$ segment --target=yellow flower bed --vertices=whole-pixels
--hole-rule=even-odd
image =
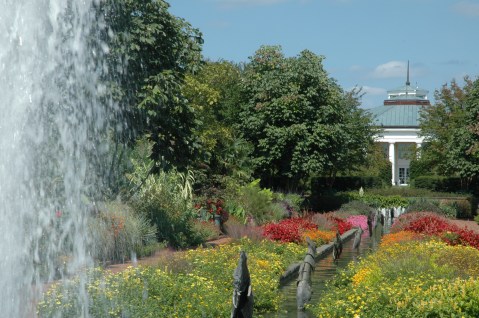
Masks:
[[[368,256],[357,263],[352,263],[332,281],[328,285],[328,292],[323,295],[320,303],[311,306],[312,311],[319,317],[466,317],[479,317],[479,250],[470,247],[458,246],[451,246],[439,241],[414,241],[398,243],[402,239],[393,239],[388,243],[382,244],[377,252]],[[404,233],[399,237],[404,238],[410,234]]]
[[[255,296],[255,312],[259,313],[277,310],[282,299],[278,289],[280,276],[290,264],[303,258],[306,248],[293,243],[283,244],[266,240],[260,243],[254,243],[246,238],[237,243],[224,245],[214,249],[198,249],[185,252],[181,259],[176,260],[186,269],[166,267],[161,268],[145,267],[130,268],[117,274],[106,274],[100,270],[93,271],[87,276],[86,289],[90,306],[88,310],[90,316],[95,317],[189,317],[226,317],[230,315],[233,289],[233,272],[237,265],[240,251],[244,250],[247,254],[253,292]],[[82,310],[77,300],[81,295],[78,280],[63,284],[59,284],[50,288],[38,306],[39,317],[79,317]]]

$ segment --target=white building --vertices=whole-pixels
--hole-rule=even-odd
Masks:
[[[415,87],[411,87],[409,80],[409,63],[408,65],[406,85],[389,91],[388,92],[388,99],[384,100],[384,105],[369,110],[374,116],[374,121],[377,126],[382,128],[382,132],[376,138],[377,142],[381,143],[392,164],[392,185],[409,185],[410,159],[416,148],[420,147],[423,141],[423,137],[419,136],[419,130],[420,113],[423,108],[429,106],[430,102],[427,97],[428,91]]]

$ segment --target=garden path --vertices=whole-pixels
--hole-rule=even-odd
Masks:
[[[109,265],[106,270],[113,274],[120,272],[131,266],[135,267],[140,265],[141,266],[154,266],[159,264],[163,260],[170,258],[173,254],[185,252],[183,251],[178,251],[170,248],[166,248],[155,252],[152,256],[146,257],[139,259],[135,262],[128,261],[124,263],[118,264]],[[217,239],[206,242],[204,246],[212,246],[212,247],[232,242],[232,238],[226,236],[222,236]]]

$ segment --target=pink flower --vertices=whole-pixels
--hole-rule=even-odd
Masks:
[[[360,227],[364,230],[366,230],[368,229],[367,220],[367,216],[363,215],[352,215],[347,218],[347,222],[351,223],[353,227]]]

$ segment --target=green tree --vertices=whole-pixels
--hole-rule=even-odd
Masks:
[[[349,172],[348,175],[353,175],[368,177],[373,176],[381,178],[381,179],[385,185],[390,185],[392,177],[392,165],[388,158],[387,153],[381,144],[375,143],[368,148],[367,155],[364,162],[360,165],[358,170],[356,171]]]
[[[304,178],[314,174],[333,176],[339,171],[352,169],[364,160],[368,147],[373,141],[374,132],[370,124],[370,119],[358,106],[358,91],[344,92],[323,68],[322,62],[324,58],[306,50],[296,57],[285,58],[279,46],[263,46],[258,50],[245,67],[243,86],[244,101],[240,115],[240,126],[244,137],[254,145],[253,160],[256,173],[267,186],[278,185],[293,188],[299,185]]]
[[[155,145],[152,154],[154,159],[168,165],[184,167],[196,152],[198,145],[192,132],[197,125],[193,108],[189,104],[182,92],[182,87],[186,75],[198,70],[201,65],[201,33],[183,19],[174,16],[168,12],[169,4],[162,0],[106,0],[98,3],[98,13],[103,16],[108,29],[103,36],[108,49],[108,64],[110,71],[109,89],[114,92],[114,97],[124,109],[124,118],[127,129],[123,126],[120,134],[115,135],[123,141],[133,142],[138,136],[149,134]]]
[[[422,114],[421,129],[421,134],[425,137],[426,147],[422,150],[421,161],[427,161],[439,175],[450,176],[458,176],[468,183],[479,176],[479,159],[477,148],[479,137],[476,132],[479,110],[478,106],[479,100],[479,81],[466,77],[462,88],[454,79],[450,84],[446,84],[439,90],[435,92],[436,105],[425,109]]]
[[[241,71],[238,65],[224,61],[213,62],[207,61],[198,73],[187,75],[183,91],[195,111],[199,123],[195,131],[201,144],[202,156],[198,156],[192,164],[197,167],[197,182],[204,188],[224,188],[226,179],[232,177],[238,182],[248,181],[251,174],[247,160],[249,152],[248,144],[240,137],[234,125],[237,121],[238,107],[240,96]]]

